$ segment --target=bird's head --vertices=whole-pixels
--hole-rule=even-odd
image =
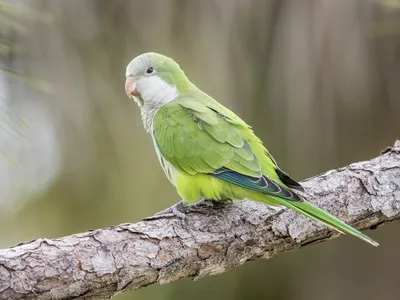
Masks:
[[[190,84],[189,81],[177,63],[172,59],[157,53],[145,53],[133,59],[128,65],[126,69],[126,76],[125,89],[127,96],[135,101],[140,108],[145,107],[158,108],[175,99],[178,95],[186,90]]]

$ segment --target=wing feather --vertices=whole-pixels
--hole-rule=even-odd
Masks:
[[[219,179],[244,188],[296,201],[303,201],[300,197],[288,188],[276,181],[263,174],[261,164],[252,148],[251,141],[243,137],[243,121],[231,120],[232,116],[227,117],[216,108],[212,108],[194,99],[183,98],[175,100],[160,108],[154,119],[153,128],[157,146],[161,154],[175,167],[192,175],[199,173],[208,174]],[[278,174],[274,173],[278,179]]]

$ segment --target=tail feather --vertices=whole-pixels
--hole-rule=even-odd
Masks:
[[[277,197],[273,197],[275,201],[282,205],[294,210],[299,213],[313,220],[318,221],[335,230],[343,234],[350,234],[374,246],[379,246],[379,244],[375,241],[366,235],[357,230],[325,211],[305,200],[302,202],[298,202],[288,201]]]

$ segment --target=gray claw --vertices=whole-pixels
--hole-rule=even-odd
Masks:
[[[204,206],[214,209],[222,208],[232,203],[232,199],[220,200],[216,201],[216,200],[203,199],[197,201],[197,202],[185,205],[182,200],[168,208],[161,211],[157,213],[150,217],[145,218],[144,220],[152,220],[161,218],[166,217],[171,217],[175,216],[183,220],[187,218],[186,214],[190,211],[195,211],[200,213],[204,213]],[[203,209],[201,209],[202,207],[203,205]]]
[[[152,220],[167,217],[171,217],[175,216],[181,219],[187,218],[186,217],[185,212],[185,208],[183,202],[183,200],[182,200],[177,203],[161,211],[154,214],[153,216],[147,217],[143,220]]]
[[[185,207],[182,200],[180,201],[174,205],[170,207],[172,213],[177,217],[183,220],[187,218],[185,210]]]

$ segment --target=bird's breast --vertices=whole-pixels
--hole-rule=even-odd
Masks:
[[[152,135],[153,141],[157,156],[159,160],[161,166],[170,182],[175,186],[176,186],[176,178],[178,174],[178,170],[166,159],[165,159],[161,153],[158,148],[157,143],[153,134]]]

